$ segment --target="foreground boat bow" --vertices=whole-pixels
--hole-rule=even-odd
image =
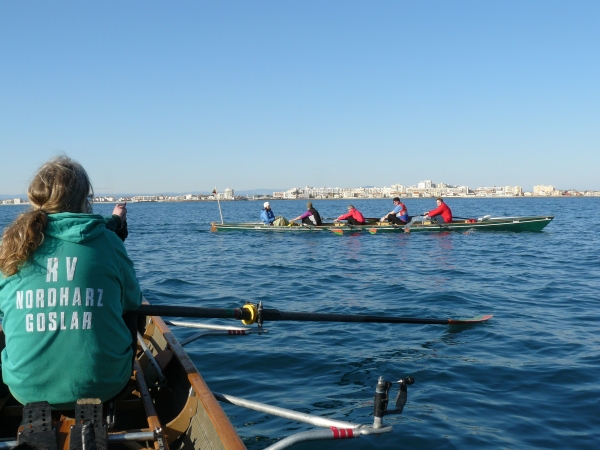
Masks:
[[[79,401],[75,411],[54,411],[45,401],[22,406],[10,394],[0,399],[0,449],[10,449],[19,444],[32,445],[39,450],[113,450],[129,448],[136,450],[146,449],[163,450],[242,450],[246,448],[218,401],[325,428],[324,430],[310,430],[294,434],[278,441],[264,450],[282,450],[304,441],[358,438],[363,435],[389,433],[393,428],[383,424],[384,415],[401,413],[407,398],[407,386],[414,382],[410,376],[393,383],[380,379],[375,394],[373,425],[359,424],[316,416],[222,394],[211,392],[187,354],[161,317],[147,315],[144,320],[145,326],[138,336],[138,350],[131,379],[123,393],[116,400],[103,403],[96,399],[87,399]],[[194,324],[194,328],[205,328],[212,333],[227,330],[229,335],[248,335],[243,328]],[[387,410],[390,387],[396,383],[399,387],[395,410]],[[0,325],[0,351],[4,346],[4,335]]]
[[[103,417],[101,430],[105,430],[108,448],[121,448],[125,442],[132,448],[152,448],[156,450],[203,449],[223,449],[244,450],[245,446],[212,393],[181,346],[160,317],[147,317],[131,379],[124,393],[115,400],[98,405],[96,416]],[[71,427],[85,424],[83,419],[79,420],[81,411],[52,411],[49,418],[56,434],[53,448],[50,444],[45,448],[61,450],[81,449],[81,434],[73,433]],[[0,448],[10,448],[27,436],[22,433],[18,435],[17,430],[22,422],[24,408],[11,395],[0,400]],[[106,447],[95,445],[99,450]]]

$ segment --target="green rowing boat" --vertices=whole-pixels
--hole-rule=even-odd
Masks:
[[[346,223],[324,223],[320,226],[312,226],[293,224],[285,226],[268,226],[261,223],[211,223],[211,231],[245,231],[302,233],[307,232],[323,232],[341,235],[345,234],[364,233],[372,234],[402,232],[443,232],[456,231],[460,232],[475,231],[527,232],[540,232],[553,220],[554,216],[493,217],[486,216],[478,219],[455,220],[451,223],[445,224],[436,224],[426,220],[405,225],[395,225],[385,222],[381,222],[377,219],[367,219],[366,225],[350,225]]]

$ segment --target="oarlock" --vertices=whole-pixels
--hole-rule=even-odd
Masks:
[[[374,420],[373,427],[377,429],[383,427],[383,416],[391,414],[401,414],[407,401],[407,386],[414,383],[414,377],[406,377],[394,382],[387,381],[380,377],[377,385],[374,400]],[[399,383],[399,390],[396,399],[396,408],[392,410],[388,410],[389,394],[390,389],[394,383]]]

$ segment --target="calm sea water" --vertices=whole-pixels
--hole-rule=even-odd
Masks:
[[[275,322],[265,324],[270,333],[259,336],[205,337],[186,347],[209,386],[216,391],[318,415],[360,423],[372,423],[372,398],[379,375],[394,381],[408,374],[415,377],[403,415],[386,417],[386,422],[394,426],[394,433],[345,441],[327,441],[302,444],[297,449],[362,449],[597,448],[600,443],[600,325],[598,303],[600,264],[600,199],[523,199],[459,199],[447,201],[456,216],[555,215],[555,219],[542,233],[457,233],[336,236],[332,234],[211,233],[209,222],[220,220],[216,203],[130,204],[128,250],[134,262],[146,298],[153,303],[221,307],[235,307],[262,300],[265,307],[283,310],[449,318],[495,314],[488,323],[466,327],[415,325],[346,324]],[[261,449],[282,437],[311,427],[225,404],[224,408],[249,449]],[[231,202],[222,204],[225,221],[257,221],[262,202]],[[380,216],[393,208],[390,200],[358,200],[353,203],[368,216]],[[305,210],[302,201],[271,202],[275,213],[294,218]],[[314,201],[323,217],[334,217],[345,212],[346,201]],[[405,201],[411,214],[434,208],[434,200],[411,199]],[[3,228],[23,207],[0,207],[0,224]],[[174,332],[182,339],[195,331],[178,328]],[[96,212],[109,213],[113,205],[97,205]]]

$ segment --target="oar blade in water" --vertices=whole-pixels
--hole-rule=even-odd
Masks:
[[[450,319],[448,319],[448,324],[454,325],[469,324],[485,322],[486,321],[493,317],[493,315],[489,314],[491,315],[485,315],[477,316],[472,318]]]

